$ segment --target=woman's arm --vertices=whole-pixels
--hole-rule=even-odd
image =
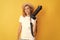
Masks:
[[[21,23],[19,22],[18,34],[18,40],[19,40],[20,35],[22,27]]]
[[[35,20],[34,19],[33,27],[33,31],[34,37],[36,34],[36,25],[37,21]]]

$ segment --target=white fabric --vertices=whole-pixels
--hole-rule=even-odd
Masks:
[[[30,39],[34,40],[34,38],[31,33],[31,29],[30,22],[30,16],[26,16],[24,17],[21,15],[19,19],[19,23],[20,21],[22,25],[21,37],[21,39]],[[31,18],[31,22],[33,23],[35,23],[33,22],[37,20],[34,20]]]

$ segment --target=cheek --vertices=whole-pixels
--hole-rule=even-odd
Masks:
[[[25,12],[30,12],[30,10],[28,9],[26,9]]]
[[[27,11],[28,10],[25,10],[25,14]]]

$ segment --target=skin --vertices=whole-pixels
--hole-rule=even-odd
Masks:
[[[29,6],[26,6],[25,9],[25,13],[28,15],[26,16],[30,16],[30,10]],[[36,35],[36,31],[35,33],[36,29],[36,20],[33,24],[33,31],[34,35]],[[20,22],[18,32],[18,40],[21,32],[22,26]]]

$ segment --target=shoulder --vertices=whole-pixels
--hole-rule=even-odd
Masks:
[[[21,16],[20,14],[19,21],[20,22],[22,22],[23,18],[22,14]]]
[[[19,18],[21,18],[19,19],[23,18],[23,16],[22,14]]]
[[[20,15],[20,18],[24,16],[22,15]]]
[[[34,21],[37,21],[37,19],[30,18]]]
[[[37,19],[31,19],[32,21],[32,23],[36,23],[37,21]]]

